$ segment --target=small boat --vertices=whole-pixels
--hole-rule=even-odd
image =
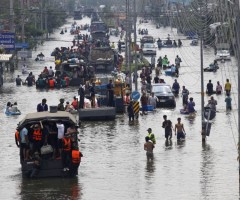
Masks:
[[[204,72],[216,72],[217,70],[218,68],[219,70],[219,66],[216,64],[211,63],[209,66],[209,67],[204,68]]]
[[[171,69],[167,69],[166,71],[165,69],[165,75],[168,76],[174,76],[178,77],[178,76],[175,71],[174,73]]]
[[[5,109],[5,114],[9,116],[14,115],[21,115],[21,112],[19,111],[16,112],[8,111]]]
[[[192,46],[197,46],[198,44],[198,39],[193,39],[190,44]]]
[[[180,114],[187,115],[189,115],[194,116],[196,113],[196,111],[192,113],[190,113],[186,110],[182,109],[180,109]]]

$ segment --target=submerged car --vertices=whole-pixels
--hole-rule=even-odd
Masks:
[[[156,55],[156,48],[154,44],[152,43],[144,43],[142,50],[143,54],[146,55]]]
[[[228,50],[217,50],[216,54],[216,58],[214,59],[219,60],[231,60],[231,58],[230,51]]]
[[[157,107],[175,107],[176,105],[175,97],[171,89],[170,85],[163,83],[155,83],[157,84],[152,84],[151,92],[155,93],[154,94],[158,99],[157,103]]]
[[[82,155],[79,150],[78,143],[78,130],[77,132],[78,125],[76,117],[68,112],[62,111],[57,111],[57,107],[50,107],[50,111],[31,113],[27,114],[23,120],[18,124],[17,131],[20,132],[24,130],[27,134],[27,138],[29,142],[29,158],[24,152],[25,146],[20,146],[19,151],[20,160],[22,173],[23,177],[35,178],[50,177],[72,177],[77,175]],[[69,168],[63,168],[63,155],[64,154],[60,155],[59,146],[59,140],[62,141],[63,148],[65,148],[67,143],[70,158],[64,160],[66,165],[66,161]],[[65,136],[62,140],[58,139],[58,131],[57,124],[63,124],[66,131]],[[77,153],[80,157],[79,157],[74,161]],[[36,149],[36,144],[38,144]]]
[[[154,36],[143,36],[141,39],[141,44],[148,43],[154,43],[155,41],[153,37]]]

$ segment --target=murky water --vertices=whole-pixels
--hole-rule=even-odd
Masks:
[[[239,181],[236,142],[237,144],[237,68],[235,60],[221,64],[217,73],[205,73],[205,84],[211,79],[215,88],[217,80],[225,84],[225,79],[229,78],[233,88],[233,111],[226,113],[225,108],[225,95],[215,96],[218,102],[217,108],[218,112],[213,122],[211,134],[206,145],[202,147],[200,131],[201,127],[200,106],[200,71],[199,46],[193,47],[189,45],[190,41],[183,41],[183,47],[178,49],[161,49],[157,54],[162,56],[167,55],[172,63],[177,54],[183,59],[178,80],[181,86],[185,85],[190,91],[191,95],[194,99],[198,113],[194,120],[179,114],[181,106],[181,98],[177,98],[177,109],[159,109],[142,117],[133,124],[129,124],[127,115],[119,115],[115,121],[99,122],[83,122],[80,132],[81,141],[80,146],[84,156],[79,171],[79,175],[74,179],[53,179],[27,180],[22,179],[18,154],[18,149],[15,145],[14,134],[17,123],[29,112],[35,112],[36,106],[42,98],[46,98],[48,105],[57,105],[60,98],[71,101],[78,88],[69,88],[58,90],[39,91],[34,87],[23,86],[15,87],[15,78],[21,71],[21,67],[13,73],[6,73],[4,86],[0,90],[0,110],[4,110],[7,101],[18,102],[19,108],[22,112],[22,116],[5,116],[1,111],[0,116],[1,150],[0,155],[0,199],[78,199],[87,200],[96,199],[100,200],[111,199],[143,199],[170,200],[174,199],[187,200],[203,199],[208,200],[235,200],[239,198]],[[52,49],[58,46],[67,46],[71,45],[72,36],[68,33],[62,36],[59,29],[51,36],[59,41],[49,41],[40,46],[34,54],[33,59],[41,50],[47,58],[45,62],[30,61],[28,64],[31,71],[36,75],[46,66],[53,66],[53,58],[49,57]],[[187,135],[186,142],[179,144],[174,136],[171,144],[165,144],[164,131],[161,127],[162,117],[165,113],[175,124],[177,117],[181,117],[185,127]],[[148,163],[143,149],[144,139],[148,127],[152,128],[157,140],[156,148],[154,150],[154,161]],[[177,35],[175,29],[163,28],[156,30],[154,25],[148,24],[142,24],[137,27],[147,27],[151,36],[165,38],[169,32],[173,36]],[[213,49],[204,49],[204,62],[206,67],[214,58]],[[174,78],[163,76],[166,82],[172,85]],[[84,18],[82,23],[84,24],[90,20]],[[118,41],[114,36],[111,40]],[[70,23],[64,26],[70,27]],[[27,78],[23,74],[22,79]],[[208,97],[204,97],[206,102]]]

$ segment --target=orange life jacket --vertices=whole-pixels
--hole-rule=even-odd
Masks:
[[[41,141],[42,139],[42,133],[40,129],[36,129],[38,130],[34,130],[33,135],[33,140],[37,141]]]
[[[72,150],[72,163],[75,164],[79,164],[81,161],[81,156],[80,151],[76,150]]]
[[[20,141],[20,134],[18,130],[16,130],[15,135],[16,140],[19,141]]]
[[[49,82],[49,87],[52,87],[50,88],[54,87],[54,80],[50,79]]]
[[[65,138],[64,136],[63,141],[63,150],[66,151],[70,151],[71,149],[71,142],[70,138]]]

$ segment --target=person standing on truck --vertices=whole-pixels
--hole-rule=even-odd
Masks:
[[[109,80],[109,83],[107,84],[108,96],[108,106],[110,107],[114,107],[114,92],[113,87],[112,80]]]
[[[96,95],[95,86],[95,82],[93,82],[92,85],[89,90],[90,91],[91,103],[92,108],[95,108],[95,93]]]

